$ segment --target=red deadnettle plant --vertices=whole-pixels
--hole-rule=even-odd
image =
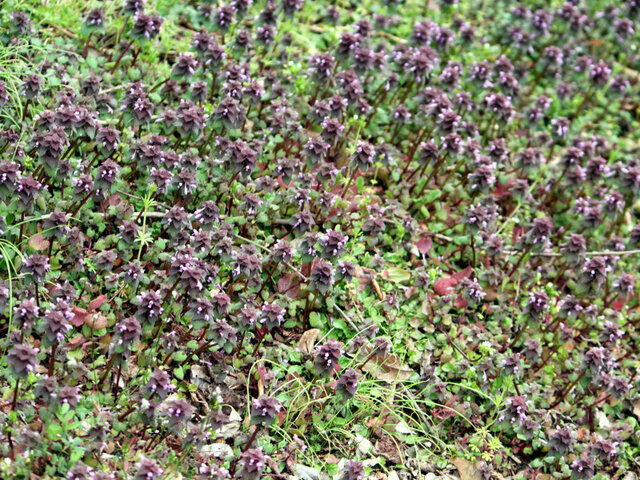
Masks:
[[[435,470],[470,461],[480,478],[618,478],[635,468],[638,454],[638,266],[640,238],[637,78],[638,2],[444,1],[389,1],[349,5],[297,0],[153,2],[135,0],[36,6],[6,0],[0,22],[0,365],[2,478],[153,479],[180,473],[186,478],[216,479],[330,475],[351,480],[411,472],[423,464]]]

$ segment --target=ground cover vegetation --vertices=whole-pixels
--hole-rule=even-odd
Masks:
[[[0,15],[0,475],[4,478],[126,479],[329,478],[352,480],[457,477],[463,479],[624,478],[639,467],[638,289],[640,168],[638,136],[640,60],[635,22],[640,15],[637,1],[400,1],[206,0],[46,1],[3,0]]]

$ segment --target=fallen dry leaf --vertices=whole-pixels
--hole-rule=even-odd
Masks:
[[[375,278],[372,278],[371,281],[375,291],[381,301],[382,300],[384,299],[384,295],[380,287]]]
[[[421,237],[421,238],[417,243],[417,247],[421,254],[426,254],[430,251],[432,246],[432,242],[433,242],[431,237]]]
[[[80,328],[91,314],[85,310],[81,308],[76,306],[72,306],[73,318],[70,320],[73,325]]]
[[[377,276],[377,272],[375,270],[365,267],[357,267],[355,273],[355,277],[360,280],[358,287],[358,291],[361,292],[365,290],[367,286],[372,285],[372,280]]]
[[[452,293],[453,288],[463,279],[469,276],[473,269],[469,266],[461,271],[454,274],[450,277],[441,279],[436,282],[433,288],[434,292],[438,295],[443,296]]]
[[[301,352],[309,355],[313,355],[315,343],[320,333],[319,329],[314,328],[306,331],[303,333],[296,347]]]
[[[33,236],[29,239],[28,244],[31,248],[37,251],[44,251],[48,249],[51,243],[40,233]]]
[[[97,309],[107,301],[107,297],[104,295],[100,295],[90,302],[88,308],[89,311],[95,310]]]
[[[376,442],[372,452],[375,455],[380,455],[391,463],[398,464],[402,463],[402,455],[399,447],[395,440],[389,435],[384,435]]]
[[[300,287],[301,283],[300,278],[296,275],[292,275],[291,273],[287,273],[281,277],[278,281],[277,285],[279,293],[284,293],[291,298],[296,299],[300,291]]]
[[[636,400],[632,403],[633,407],[633,412],[635,416],[639,419],[640,419],[640,399],[639,399],[637,400]]]
[[[397,355],[391,354],[380,360],[375,357],[368,361],[362,368],[364,370],[368,372],[372,372],[376,379],[389,382],[400,381],[404,381],[408,379],[414,371],[410,368],[402,363]],[[369,346],[362,349],[363,356],[366,358],[370,355],[371,347]]]
[[[108,318],[100,313],[96,313],[88,316],[83,322],[93,329],[98,330],[105,329],[108,325]]]
[[[455,465],[459,472],[461,480],[478,480],[479,477],[478,472],[479,466],[479,462],[472,463],[460,457],[455,457],[450,461]]]

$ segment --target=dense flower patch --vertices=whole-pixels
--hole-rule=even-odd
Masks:
[[[638,290],[640,161],[638,157],[638,2],[449,1],[311,2],[301,0],[148,2],[136,0],[70,4],[63,13],[58,6],[5,0],[0,31],[0,218],[1,444],[3,478],[157,479],[172,475],[203,479],[299,476],[302,463],[347,480],[390,477],[392,471],[403,480],[454,464],[465,478],[461,460],[481,478],[614,478],[639,467]]]

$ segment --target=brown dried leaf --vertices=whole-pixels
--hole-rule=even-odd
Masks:
[[[49,240],[48,240],[40,233],[33,236],[29,239],[28,244],[31,248],[37,251],[45,251],[49,248],[50,244]]]
[[[72,308],[73,317],[71,320],[72,324],[77,327],[81,327],[85,322],[90,315],[87,311],[81,308],[74,305],[70,308]]]
[[[390,382],[399,381],[404,381],[408,379],[414,371],[410,368],[402,363],[397,355],[391,354],[380,360],[375,357],[368,361],[362,368],[368,372],[372,371],[375,378],[379,380]],[[361,349],[366,359],[370,354],[371,346]]]
[[[309,355],[313,355],[314,351],[315,342],[320,334],[320,330],[316,328],[305,331],[304,333],[303,333],[296,347],[301,352]]]
[[[460,457],[455,457],[450,461],[455,465],[459,472],[461,480],[478,480],[479,477],[478,472],[480,462],[472,463]]]
[[[96,313],[91,315],[84,320],[86,324],[93,329],[98,330],[105,329],[108,325],[108,318],[100,313]]]
[[[402,457],[401,452],[398,445],[394,439],[389,435],[384,435],[377,441],[373,449],[372,453],[375,455],[379,455],[383,457],[390,462],[397,464],[402,463]]]
[[[98,309],[99,307],[107,301],[107,297],[104,295],[100,295],[89,303],[88,310],[90,311]]]
[[[82,334],[78,334],[69,341],[65,347],[69,350],[74,350],[81,346],[85,341],[85,337]]]
[[[374,289],[376,293],[380,300],[384,300],[384,295],[380,287],[375,278],[372,278],[371,281]]]
[[[297,298],[300,291],[300,287],[301,283],[300,279],[296,274],[295,276],[290,273],[287,273],[278,280],[277,286],[280,293],[284,293],[288,296],[293,299]]]
[[[375,270],[365,267],[357,267],[355,273],[355,277],[359,279],[358,292],[361,292],[365,290],[367,286],[372,285],[372,280],[376,278],[377,273]]]

